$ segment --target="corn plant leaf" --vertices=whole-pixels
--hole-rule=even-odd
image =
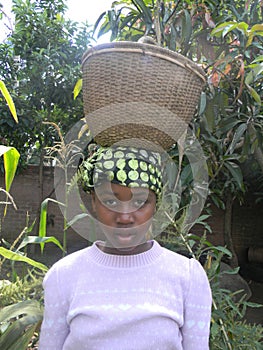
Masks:
[[[17,253],[7,249],[4,247],[0,247],[0,255],[7,259],[11,260],[12,261],[17,261],[24,262],[30,265],[43,271],[47,271],[48,269],[49,268],[45,265],[36,261],[25,256],[23,256]]]
[[[7,193],[9,191],[14,178],[20,156],[19,152],[13,147],[11,147],[0,145],[0,156],[3,156],[4,160],[5,178],[5,183]]]
[[[31,333],[29,330],[31,328],[30,325],[34,325],[31,330],[33,333],[36,327],[43,318],[43,313],[42,309],[37,301],[33,300],[28,300],[7,306],[0,310],[0,323],[9,323],[11,320],[16,319],[15,321],[10,323],[10,324],[4,333],[0,337],[0,350],[25,350],[24,345],[29,337]],[[29,331],[25,336],[25,330]]]
[[[75,100],[81,91],[82,89],[82,79],[79,79],[76,83],[74,87],[73,93],[74,97],[74,101]]]
[[[0,90],[6,101],[8,105],[10,111],[15,121],[18,123],[18,119],[15,106],[12,98],[8,91],[4,82],[0,80]]]
[[[27,300],[25,301],[24,301],[13,304],[3,307],[0,311],[0,323],[7,322],[10,320],[23,315],[37,315],[37,319],[40,319],[42,314],[42,310],[40,306],[40,303],[35,300]]]
[[[63,248],[61,244],[58,240],[58,239],[52,236],[53,237],[46,237],[32,236],[28,236],[26,237],[25,237],[17,249],[17,251],[19,251],[23,248],[29,244],[33,244],[48,243],[53,243],[58,246],[62,251],[63,249]]]
[[[34,335],[35,332],[37,327],[38,327],[38,323],[37,323],[34,325],[29,327],[23,334],[19,336],[15,342],[7,349],[10,350],[27,350],[28,348],[29,343]]]
[[[90,215],[86,213],[83,213],[76,215],[72,220],[67,223],[66,228],[67,229],[73,225],[78,221],[86,217],[89,217]]]
[[[57,201],[57,200],[51,198],[47,198],[42,202],[41,207],[41,209],[39,227],[39,231],[38,236],[42,238],[46,237],[47,218],[47,215],[48,203],[51,202],[55,203],[59,205],[66,206],[62,203]],[[41,252],[43,252],[45,242],[41,242],[43,243],[40,243]]]

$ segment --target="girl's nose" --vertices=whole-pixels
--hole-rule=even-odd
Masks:
[[[133,212],[129,206],[127,206],[123,205],[120,209],[120,211],[116,213],[117,217],[116,218],[117,223],[119,224],[126,225],[134,223],[134,217]]]

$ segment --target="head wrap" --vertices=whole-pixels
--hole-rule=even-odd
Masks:
[[[161,156],[159,153],[148,150],[131,147],[113,146],[115,147],[107,148],[100,147],[86,160],[84,160],[80,167],[80,183],[85,192],[90,192],[94,187],[98,186],[107,181],[132,188],[137,187],[143,187],[152,190],[156,195],[158,200],[162,191],[162,185]]]

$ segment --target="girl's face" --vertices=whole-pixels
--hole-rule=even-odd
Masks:
[[[146,235],[151,225],[156,206],[156,196],[154,192],[146,188],[130,188],[120,185],[108,182],[103,184],[96,189],[92,196],[92,205],[102,229],[106,237],[106,246],[104,250],[112,254],[127,254],[125,255],[135,254],[149,249],[149,243],[147,243]]]

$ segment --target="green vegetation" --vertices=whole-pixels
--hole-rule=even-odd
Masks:
[[[1,144],[12,146],[19,150],[21,157],[19,167],[24,166],[29,163],[38,164],[43,164],[45,146],[52,146],[58,138],[52,127],[42,123],[43,121],[56,122],[65,133],[83,115],[83,111],[81,99],[73,100],[73,89],[80,75],[80,66],[82,54],[92,41],[92,32],[90,26],[86,23],[80,24],[65,19],[66,4],[63,0],[49,1],[34,1],[14,0],[12,9],[15,19],[14,28],[5,42],[0,44],[0,79],[4,82],[11,94],[15,104],[19,121],[19,125],[10,118],[10,112],[6,105],[0,99],[0,112]]]
[[[230,221],[234,201],[242,202],[245,193],[253,190],[262,200],[263,146],[262,138],[263,116],[262,110],[263,44],[263,14],[261,1],[175,1],[129,0],[125,1],[114,1],[110,11],[102,13],[95,26],[99,31],[99,36],[111,30],[112,40],[136,40],[145,35],[154,38],[160,45],[177,51],[201,64],[207,73],[208,83],[200,101],[199,109],[193,119],[191,127],[207,158],[209,178],[209,200],[225,210],[226,230],[225,242],[228,249],[211,245],[205,235],[201,238],[183,230],[179,220],[171,223],[171,228],[162,239],[164,244],[175,250],[182,249],[199,259],[205,258],[205,267],[211,283],[214,299],[210,341],[212,350],[262,349],[262,326],[249,325],[243,320],[247,306],[257,307],[235,293],[222,289],[219,284],[221,260],[226,258],[235,268],[238,264],[232,244]],[[48,148],[53,151],[52,156],[61,156],[55,142],[62,141],[69,128],[83,116],[81,98],[74,99],[73,92],[80,75],[81,56],[92,39],[92,32],[87,23],[82,25],[65,20],[64,15],[66,7],[64,1],[35,1],[13,0],[13,10],[16,19],[15,28],[6,42],[0,44],[0,89],[2,94],[0,98],[0,154],[3,158],[2,168],[5,174],[5,188],[0,188],[6,195],[6,202],[0,205],[16,205],[9,192],[17,167],[32,163],[42,165]],[[42,203],[40,237],[30,236],[33,226],[28,224],[13,243],[1,241],[0,254],[0,269],[7,268],[9,281],[2,281],[0,287],[0,349],[27,349],[29,343],[36,342],[42,315],[42,279],[47,267],[27,257],[26,248],[28,244],[45,244],[51,242],[62,246],[54,237],[46,237],[45,230],[48,198]],[[199,220],[206,234],[210,229],[206,222],[207,215],[203,213]],[[24,262],[27,267],[22,276],[18,273],[16,261]],[[192,185],[191,174],[184,177],[183,187],[189,189]],[[190,174],[187,159],[183,159],[183,175]],[[180,155],[176,148],[170,153],[177,162]],[[65,221],[63,247],[65,251],[67,225]],[[188,194],[186,189],[183,196],[186,206]],[[81,87],[77,85],[74,94],[81,93]],[[58,125],[62,138],[54,129],[54,125]],[[237,273],[239,269],[234,269],[231,273]]]

